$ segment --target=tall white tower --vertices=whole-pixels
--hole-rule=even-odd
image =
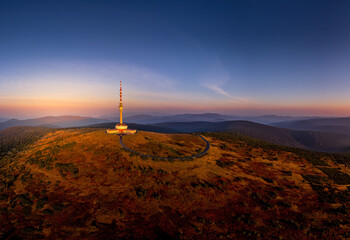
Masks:
[[[123,110],[122,99],[122,81],[120,81],[120,103],[119,107],[120,115],[120,124],[123,124],[123,118],[122,114]]]
[[[120,102],[119,106],[120,118],[120,123],[116,125],[116,129],[121,130],[125,130],[129,127],[125,124],[123,124],[123,117],[122,113],[123,111],[122,96],[122,81],[120,81]]]
[[[119,108],[120,116],[120,120],[119,124],[116,124],[115,129],[107,129],[106,133],[113,134],[125,135],[134,134],[137,132],[136,130],[128,129],[128,127],[127,125],[123,123],[123,111],[122,94],[122,81],[120,81],[120,99]]]

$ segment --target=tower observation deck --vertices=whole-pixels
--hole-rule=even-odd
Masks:
[[[136,132],[136,130],[128,129],[128,127],[127,125],[123,123],[123,110],[122,93],[122,81],[120,81],[120,100],[119,104],[120,120],[119,125],[118,123],[115,127],[115,129],[107,129],[107,131],[106,132],[110,134],[119,134],[126,135],[135,134]]]

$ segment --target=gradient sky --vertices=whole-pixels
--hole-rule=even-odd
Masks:
[[[294,0],[266,0],[160,1],[103,1],[99,0],[65,1],[36,1],[0,0],[0,117],[12,117],[21,118],[68,114],[73,115],[100,116],[117,114],[119,80],[123,81],[125,114],[146,113],[152,114],[216,112],[230,114],[257,115],[264,114],[299,115],[350,116],[350,1]]]

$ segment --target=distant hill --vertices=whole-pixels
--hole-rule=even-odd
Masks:
[[[302,117],[284,116],[272,115],[250,116],[229,115],[225,115],[214,113],[204,113],[202,114],[181,114],[173,115],[157,116],[145,114],[140,114],[127,117],[123,118],[127,122],[143,124],[149,124],[167,122],[192,122],[197,121],[218,122],[222,121],[243,120],[250,121],[259,123],[268,124],[276,122],[296,120],[306,119],[309,117]],[[119,119],[119,116],[110,117],[104,116],[102,118],[111,120],[116,121]]]
[[[254,122],[259,123],[265,124],[269,124],[277,122],[288,121],[292,121],[308,119],[311,117],[297,116],[298,117],[292,116],[288,116],[270,115],[262,115],[260,116],[249,116],[243,117],[245,116],[239,117],[238,115],[235,119],[234,117],[233,120],[245,120]]]
[[[154,125],[145,125],[133,123],[129,123],[127,124],[129,129],[136,129],[140,131],[144,131],[162,133],[175,133],[180,132],[176,130],[171,128]],[[84,126],[82,127],[97,128],[104,128],[108,129],[115,128],[116,123],[112,122],[108,122],[110,123],[93,124],[93,125]]]
[[[214,122],[221,121],[230,120],[233,118],[232,117],[224,115],[213,113],[204,113],[202,114],[183,114],[164,116],[155,116],[144,114],[131,116],[125,118],[125,121],[134,123],[149,124],[153,123],[170,122],[184,122],[203,121]]]
[[[48,116],[46,117],[33,119],[21,120],[13,119],[0,123],[0,130],[10,127],[19,126],[33,126],[54,127],[75,127],[93,124],[108,122],[108,120],[93,118],[89,117],[71,116]]]
[[[212,122],[196,121],[198,122],[169,122],[145,125],[137,124],[128,124],[130,129],[131,128],[144,131],[150,131],[162,133],[176,133],[207,132],[230,131],[277,144],[285,146],[321,151],[340,152],[347,152],[350,146],[350,136],[342,134],[324,132],[308,131],[298,131],[280,128],[246,121],[234,121]],[[106,124],[101,124],[91,125],[88,127],[114,128],[115,123],[110,123]]]
[[[272,124],[274,126],[291,129],[296,130],[308,130],[315,131],[330,132],[350,135],[350,117],[343,117],[341,118],[321,118],[304,120],[294,121],[288,121],[280,122]]]
[[[4,118],[0,118],[0,123],[3,122],[7,121],[8,120],[10,119]]]

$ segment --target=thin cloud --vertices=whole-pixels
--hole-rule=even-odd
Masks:
[[[218,86],[210,84],[204,83],[202,85],[207,88],[217,93],[228,97],[232,97],[231,95],[224,90]]]
[[[230,81],[230,76],[229,72],[225,69],[220,59],[216,56],[214,59],[212,66],[210,66],[202,77],[200,82],[201,86],[202,86],[214,92],[227,98],[227,101],[230,102],[230,101],[236,103],[238,102],[243,103],[252,103],[254,102],[249,99],[244,98],[236,96],[235,96],[224,90],[222,86],[223,86],[228,82]]]
[[[245,103],[254,103],[254,101],[250,100],[251,99],[235,96],[234,96],[228,93],[220,87],[212,84],[201,84],[205,87],[215,92],[228,98],[229,101]]]

